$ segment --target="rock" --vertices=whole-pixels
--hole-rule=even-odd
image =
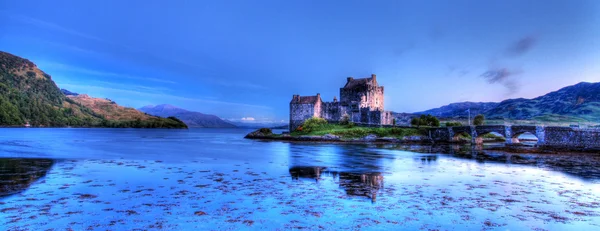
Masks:
[[[324,139],[329,140],[339,140],[340,138],[341,137],[331,134],[327,134],[321,137]]]
[[[377,136],[373,134],[370,134],[362,138],[362,140],[367,141],[375,141],[377,138]]]
[[[208,214],[202,211],[196,211],[194,214],[198,216],[203,216]]]
[[[404,137],[404,140],[409,141],[422,141],[423,139],[423,137],[419,136],[408,136]]]
[[[392,137],[384,137],[376,139],[377,142],[385,142],[396,143],[400,141],[396,138]]]
[[[262,128],[248,134],[245,138],[269,138],[273,136],[271,129],[266,128]]]
[[[308,141],[318,141],[322,140],[322,137],[320,136],[314,136],[304,135],[299,137],[298,136],[297,140]]]

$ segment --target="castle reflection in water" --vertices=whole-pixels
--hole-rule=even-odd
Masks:
[[[299,166],[289,168],[290,174],[293,180],[299,180],[300,178],[313,179],[317,182],[322,179],[322,176],[329,176],[333,177],[334,182],[338,183],[340,187],[344,189],[347,195],[366,197],[370,198],[372,202],[376,202],[378,191],[384,187],[383,180],[384,178],[382,174],[378,172],[364,173],[351,173],[332,171],[328,171],[326,167],[308,166],[309,167]]]

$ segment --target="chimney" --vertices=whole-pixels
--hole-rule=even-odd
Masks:
[[[337,98],[338,97],[334,96],[333,101],[334,103],[337,102]]]
[[[376,81],[376,75],[375,74],[371,74],[371,77],[373,81]]]
[[[317,101],[321,101],[321,98],[320,93],[317,93],[316,97],[317,95]]]
[[[353,77],[347,77],[347,82],[351,82],[350,81],[354,80]]]

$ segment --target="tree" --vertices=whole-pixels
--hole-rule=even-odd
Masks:
[[[446,127],[461,126],[462,126],[462,123],[458,122],[455,122],[450,121],[446,122]]]
[[[474,125],[484,125],[485,119],[484,115],[480,114],[476,115],[478,116],[475,116],[473,121]]]
[[[416,117],[415,117],[411,119],[411,125],[414,126],[418,127],[422,125],[423,123],[420,118]]]
[[[429,115],[421,115],[420,117],[416,117],[411,120],[411,125],[419,127],[422,126],[438,127],[440,126],[440,122],[439,119],[434,116],[427,114]]]
[[[318,129],[322,126],[328,124],[328,123],[325,119],[316,117],[311,117],[313,118],[308,119],[304,122],[302,126],[302,130],[308,132],[313,131]]]

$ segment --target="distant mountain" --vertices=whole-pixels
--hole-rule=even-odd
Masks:
[[[430,114],[434,116],[443,118],[464,117],[468,116],[467,110],[470,109],[472,115],[482,114],[491,109],[495,108],[500,103],[488,102],[462,102],[460,103],[453,103],[439,108],[431,109],[426,111],[414,113],[415,114]]]
[[[471,107],[471,115],[483,114],[490,119],[536,120],[543,121],[585,121],[596,122],[600,121],[600,83],[593,83],[583,82],[575,85],[566,87],[539,97],[531,99],[518,98],[505,100],[499,103],[473,103],[469,102],[452,104],[438,108],[416,113],[414,114],[431,114],[439,117],[448,118],[466,118],[465,110]]]
[[[139,110],[151,115],[166,117],[168,116],[175,117],[179,119],[185,123],[190,127],[217,128],[235,128],[236,126],[221,119],[215,115],[205,114],[198,112],[190,111],[170,105],[166,104],[154,106],[151,105],[139,108]]]
[[[49,75],[38,69],[36,65],[29,60],[4,52],[0,52],[0,126],[23,126],[28,124],[34,127],[124,127],[149,128],[153,127],[170,128],[186,128],[185,124],[175,118],[161,118],[149,116],[133,118],[117,117],[110,117],[104,108],[87,107],[86,101],[80,101],[78,96],[67,96],[58,88]],[[112,102],[113,106],[107,108],[109,109],[116,107],[116,103]],[[86,98],[95,99],[90,97]]]
[[[71,95],[75,96],[79,95],[78,93],[67,91],[69,90],[64,89],[60,89],[63,94],[67,96]]]
[[[489,110],[485,113],[488,117],[493,118],[538,119],[543,120],[558,120],[562,118],[570,119],[577,119],[600,122],[600,83],[593,83],[583,82],[575,85],[566,87],[561,89],[533,99],[514,99],[502,101],[498,106]]]

